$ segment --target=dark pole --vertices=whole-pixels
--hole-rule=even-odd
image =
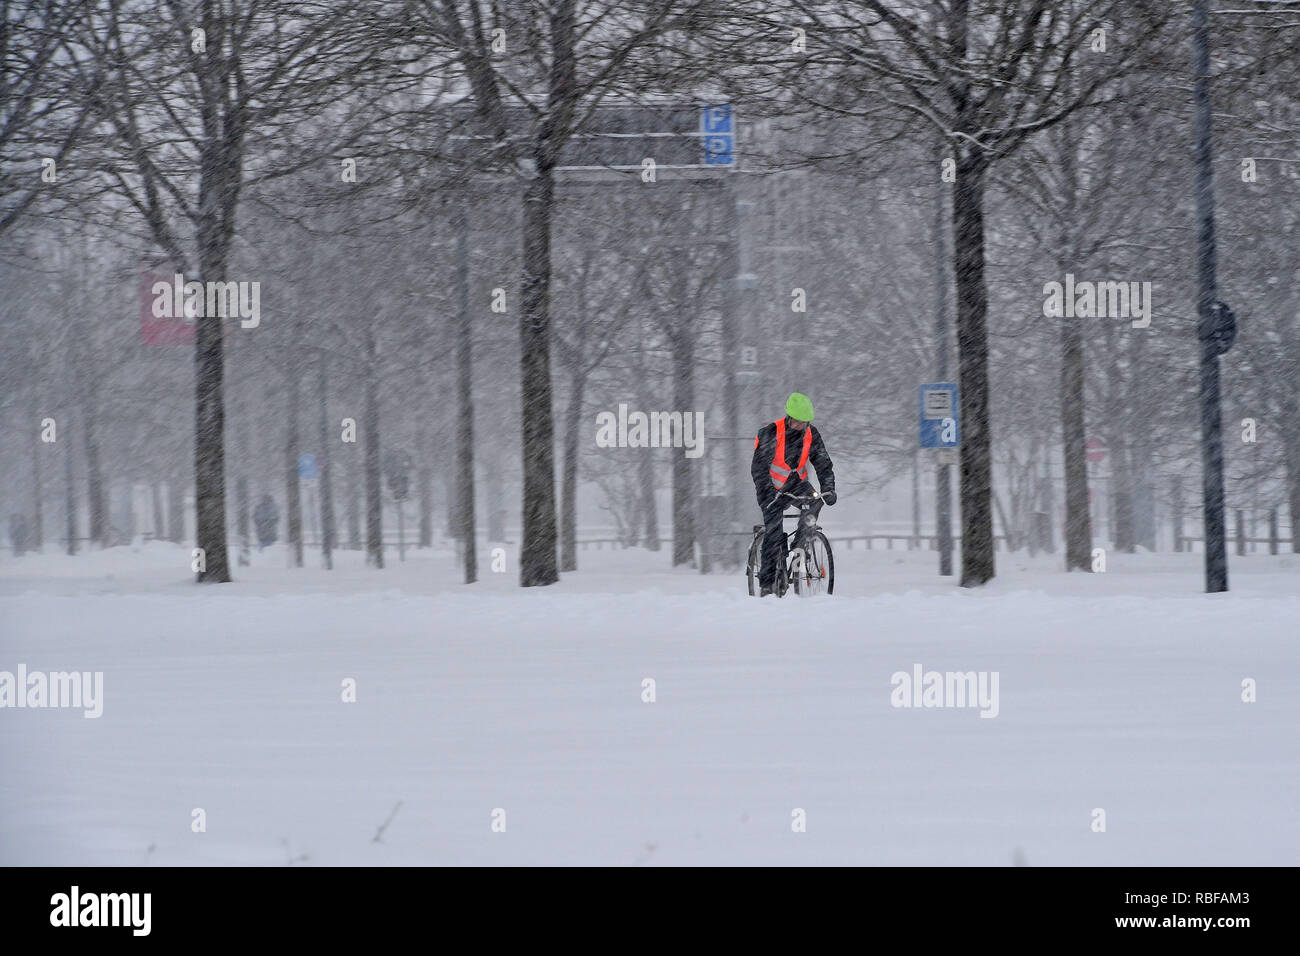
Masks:
[[[727,478],[723,486],[725,497],[725,530],[730,533],[740,530],[739,504],[745,497],[743,493],[748,483],[746,467],[742,452],[739,387],[736,378],[736,367],[738,363],[740,327],[744,319],[742,315],[742,227],[736,183],[733,173],[719,189],[731,240],[729,266],[733,272],[722,312],[721,343],[723,366],[722,388],[724,427],[727,436],[725,470]],[[739,536],[728,533],[722,555],[723,567],[734,567],[740,564]]]
[[[1216,260],[1211,128],[1209,26],[1206,0],[1194,0],[1193,11],[1195,59],[1196,154],[1196,208],[1198,223],[1197,257],[1199,277],[1198,313],[1201,354],[1200,406],[1202,439],[1205,578],[1207,593],[1228,591],[1225,527],[1219,365],[1220,349],[1212,334],[1215,328]]]
[[[948,334],[947,312],[948,308],[945,229],[946,213],[943,190],[941,188],[936,195],[934,227],[935,235],[935,288],[936,296],[935,327],[937,378],[938,382],[947,382],[949,373]],[[939,464],[936,477],[936,532],[938,537],[939,569],[941,576],[953,575],[952,556],[953,548],[951,502],[951,466]]]

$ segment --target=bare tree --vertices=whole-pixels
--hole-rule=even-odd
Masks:
[[[1110,85],[1138,58],[1144,46],[1159,40],[1171,16],[1165,4],[1087,0],[1061,3],[1042,0],[870,0],[829,10],[818,4],[793,0],[792,14],[811,24],[823,51],[816,58],[838,81],[832,92],[815,84],[801,95],[811,104],[859,116],[890,114],[894,121],[918,124],[920,136],[930,137],[937,128],[952,153],[935,161],[951,160],[954,177],[953,215],[962,434],[960,472],[962,511],[962,586],[978,586],[994,577],[991,433],[989,390],[988,293],[985,276],[985,197],[990,170],[996,161],[1014,154],[1033,134],[1059,123],[1079,109],[1104,103]],[[1107,56],[1088,59],[1095,32],[1122,23],[1126,29],[1113,29]]]
[[[78,48],[88,52],[87,70],[99,71],[103,78],[93,95],[99,134],[94,142],[96,165],[113,195],[140,217],[153,241],[178,269],[206,283],[226,283],[239,206],[245,188],[259,179],[300,169],[319,153],[285,159],[281,154],[288,125],[325,109],[337,79],[349,75],[349,61],[337,28],[348,16],[338,4],[276,0],[203,0],[191,6],[170,0],[106,0],[85,18],[77,35]],[[230,581],[226,529],[224,370],[223,316],[204,312],[195,323],[195,485],[198,543],[207,557],[198,581]]]
[[[52,193],[64,166],[85,130],[93,110],[92,94],[99,81],[95,70],[78,71],[80,50],[69,43],[69,36],[76,33],[93,4],[80,0],[0,0],[0,235],[4,234],[44,193]]]
[[[572,286],[572,305],[557,325],[554,343],[557,359],[568,376],[568,403],[565,416],[562,443],[560,571],[577,571],[576,535],[577,494],[583,409],[590,375],[605,363],[617,340],[616,336],[625,319],[621,309],[626,297],[619,281],[618,263],[605,262],[594,244],[582,247],[573,271],[556,273],[562,287]]]
[[[523,485],[523,537],[520,556],[520,583],[524,586],[550,585],[558,580],[554,461],[554,419],[550,358],[550,291],[552,267],[552,217],[561,151],[587,123],[593,110],[609,96],[634,96],[648,72],[659,65],[664,51],[653,47],[668,33],[690,28],[697,0],[651,0],[647,2],[560,0],[532,0],[488,6],[478,0],[405,0],[401,4],[378,3],[378,15],[396,23],[399,40],[427,52],[429,59],[450,66],[464,79],[485,152],[474,161],[522,177],[522,275],[519,319]]]

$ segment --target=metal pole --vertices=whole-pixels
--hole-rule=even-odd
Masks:
[[[740,326],[742,322],[741,231],[738,198],[734,172],[727,177],[721,189],[721,196],[732,239],[731,257],[734,270],[722,316],[721,343],[723,370],[722,392],[723,396],[724,428],[727,435],[725,473],[729,477],[723,487],[726,503],[725,527],[728,532],[740,531],[739,506],[747,497],[745,493],[747,482],[741,477],[745,473],[740,436],[740,397],[736,375],[739,353]],[[728,535],[722,558],[723,567],[733,568],[739,565],[738,535]]]
[[[935,325],[937,381],[948,382],[949,364],[947,323],[948,297],[945,227],[947,213],[945,208],[944,193],[942,189],[936,192],[934,227],[935,241],[935,290],[936,296]],[[951,501],[951,467],[947,464],[938,466],[936,478],[936,517],[939,558],[939,572],[941,576],[951,576],[953,572],[953,547]]]
[[[1199,278],[1198,310],[1201,352],[1200,406],[1202,439],[1205,578],[1207,593],[1228,591],[1224,504],[1223,461],[1218,348],[1208,333],[1213,327],[1216,292],[1216,258],[1211,126],[1209,26],[1206,0],[1193,0],[1195,68],[1196,142],[1196,209],[1198,221],[1197,257]]]

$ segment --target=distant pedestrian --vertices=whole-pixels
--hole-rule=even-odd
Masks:
[[[268,494],[264,494],[255,508],[253,513],[253,517],[260,551],[277,540],[278,532],[279,511],[272,497]]]

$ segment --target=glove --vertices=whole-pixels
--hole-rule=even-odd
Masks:
[[[837,500],[836,491],[833,490],[822,493],[821,497],[827,506],[833,506]]]

